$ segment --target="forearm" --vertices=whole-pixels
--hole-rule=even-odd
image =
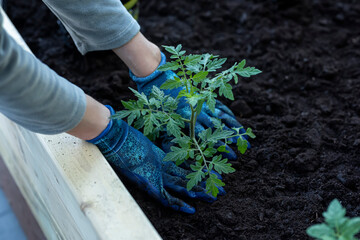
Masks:
[[[76,127],[84,116],[86,105],[86,100],[84,92],[82,90],[58,75],[44,64],[42,63],[31,54],[22,49],[5,31],[2,27],[2,16],[0,16],[0,112],[17,123],[32,131],[47,134],[53,134],[67,131]]]
[[[148,40],[139,32],[134,38],[123,46],[119,48],[113,49],[113,50],[122,60],[136,76],[140,77],[144,77],[150,75],[158,66],[160,62],[161,58],[160,49],[154,44]]]

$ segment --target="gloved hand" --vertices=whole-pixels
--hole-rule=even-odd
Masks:
[[[231,130],[232,127],[239,128],[243,126],[236,120],[234,115],[230,109],[217,100],[214,113],[209,109],[205,103],[204,104],[201,112],[198,117],[195,129],[195,133],[197,134],[206,129],[214,127],[214,126],[211,120],[211,117],[220,119],[225,125],[224,130]],[[167,80],[173,78],[177,76],[173,71],[169,70],[164,72],[156,70],[153,73],[146,77],[140,78],[136,77],[130,70],[130,77],[136,82],[137,86],[139,92],[144,92],[148,96],[151,92],[152,87],[155,86],[159,87]],[[191,113],[190,107],[184,98],[180,98],[177,113],[181,115],[184,118],[190,119]],[[226,148],[230,153],[222,153],[224,157],[225,157],[231,160],[236,160],[236,154],[227,144]],[[163,139],[162,149],[166,152],[170,151],[171,143],[169,138],[165,136]],[[182,89],[183,88],[176,88],[178,89],[164,90],[165,94],[170,95],[175,98]],[[162,57],[159,66],[160,66],[166,63],[166,57],[162,52],[161,55]],[[232,139],[228,139],[235,143],[236,143],[238,136]],[[217,147],[224,144],[223,142],[219,142],[214,146]],[[243,127],[240,131],[240,133],[245,133],[245,129]],[[247,136],[240,136],[247,140]],[[250,148],[250,145],[248,141],[248,148]]]
[[[217,199],[207,193],[204,188],[197,186],[190,191],[186,191],[186,183],[185,176],[190,172],[177,166],[172,162],[164,162],[162,161],[166,154],[141,133],[127,124],[127,123],[121,120],[110,120],[110,122],[105,130],[97,137],[88,141],[96,145],[110,164],[111,164],[115,171],[137,185],[165,206],[169,207],[175,210],[191,214],[195,212],[194,208],[183,201],[170,195],[165,188],[172,191],[187,197],[199,199],[208,202],[212,202]],[[109,106],[107,106],[113,116],[114,110]],[[222,188],[219,192],[224,192]]]

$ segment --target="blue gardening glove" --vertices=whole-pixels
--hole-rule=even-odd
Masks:
[[[165,188],[186,197],[194,198],[209,202],[212,202],[217,199],[206,193],[205,189],[201,187],[194,187],[191,192],[186,190],[186,181],[185,176],[190,172],[177,166],[172,162],[164,162],[162,161],[166,154],[141,133],[127,124],[127,123],[121,120],[110,120],[110,122],[105,130],[97,137],[88,141],[96,145],[110,164],[111,164],[115,171],[137,185],[162,204],[175,210],[191,214],[195,212],[194,208],[183,201],[170,195]],[[107,105],[112,115],[115,113],[111,107]]]
[[[214,113],[209,109],[205,103],[204,103],[201,114],[198,116],[196,125],[195,129],[196,135],[207,128],[215,127],[210,119],[211,117],[220,119],[225,125],[225,130],[231,130],[232,127],[238,128],[243,126],[236,120],[234,115],[230,109],[219,101],[216,101],[215,109]],[[173,71],[169,70],[164,72],[156,70],[153,73],[146,77],[140,78],[136,77],[130,70],[130,77],[136,82],[137,86],[139,92],[144,92],[148,96],[151,92],[153,86],[159,87],[167,80],[173,78],[177,76]],[[184,98],[180,98],[179,101],[177,112],[179,114],[184,118],[190,119],[191,113],[190,107]],[[167,136],[163,136],[162,149],[166,152],[170,152],[171,140]],[[228,146],[225,147],[230,153],[222,153],[224,157],[225,157],[231,160],[236,160],[236,155],[234,151]],[[176,98],[178,94],[183,88],[176,88],[178,89],[164,90],[165,94],[170,95],[175,98]],[[160,66],[166,63],[166,57],[162,52],[161,55],[162,57],[159,66]],[[219,142],[214,146],[216,147],[226,144],[223,142]],[[235,143],[236,143],[238,136],[232,139],[228,139]],[[245,129],[243,127],[240,131],[240,133],[245,133]],[[248,141],[248,148],[250,148],[250,145]],[[247,136],[245,137],[241,136],[247,140]]]

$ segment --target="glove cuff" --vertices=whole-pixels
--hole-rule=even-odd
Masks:
[[[129,70],[129,74],[132,80],[136,82],[139,85],[143,85],[153,80],[158,77],[161,73],[164,73],[161,71],[157,70],[158,68],[166,63],[166,56],[161,51],[161,60],[158,67],[157,68],[154,72],[147,76],[141,78],[134,75],[131,70]]]
[[[92,139],[88,140],[86,140],[87,142],[95,144],[108,133],[113,125],[113,121],[111,118],[106,128],[96,137]],[[114,114],[115,114],[115,113],[114,109],[110,106],[109,105],[105,105],[105,107],[107,107],[110,111],[110,116]]]

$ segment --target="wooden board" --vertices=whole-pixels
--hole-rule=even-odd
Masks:
[[[0,154],[38,222],[45,235],[49,239],[103,239],[107,240],[116,239],[161,239],[156,231],[114,172],[110,166],[95,146],[75,138],[67,134],[63,134],[48,136],[32,133],[10,121],[4,116],[0,114]],[[22,39],[6,16],[4,26],[11,35],[25,48],[29,51]]]

